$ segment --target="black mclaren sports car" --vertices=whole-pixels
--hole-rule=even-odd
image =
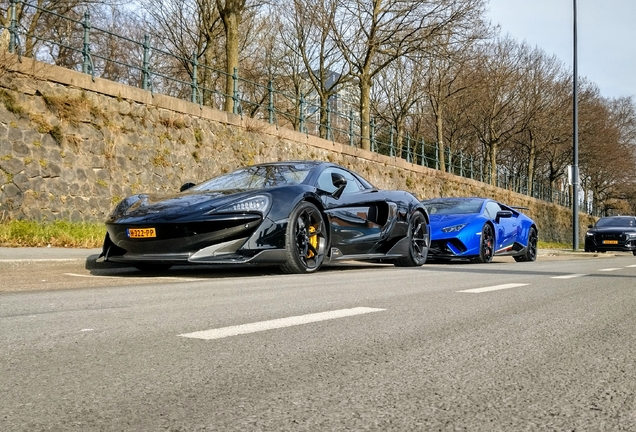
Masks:
[[[409,192],[379,190],[357,174],[336,164],[317,161],[292,161],[261,164],[242,168],[196,185],[191,183],[183,185],[180,192],[167,196],[144,194],[133,195],[120,202],[106,221],[107,232],[99,260],[129,264],[143,270],[165,270],[174,265],[191,264],[278,264],[286,273],[307,273],[317,271],[323,264],[340,260],[362,260],[391,262],[398,266],[421,266],[426,261],[430,240],[429,217],[423,205]]]
[[[584,250],[587,252],[593,252],[620,251],[631,252],[636,255],[636,216],[611,216],[600,218],[595,225],[589,225],[588,230],[586,234]]]

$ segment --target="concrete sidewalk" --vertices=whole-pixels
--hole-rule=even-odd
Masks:
[[[14,248],[4,247],[0,247],[0,261],[32,260],[34,261],[49,260],[63,260],[86,259],[90,256],[94,255],[98,256],[101,252],[101,248],[84,249],[49,247],[20,247]]]

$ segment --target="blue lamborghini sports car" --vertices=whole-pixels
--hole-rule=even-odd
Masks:
[[[491,199],[477,198],[440,198],[436,199],[423,200],[422,203],[430,215],[431,243],[428,254],[430,260],[466,259],[473,262],[484,263],[490,262],[494,256],[512,256],[517,262],[526,261],[535,261],[537,253],[538,230],[534,221],[522,213],[516,208],[507,206]]]

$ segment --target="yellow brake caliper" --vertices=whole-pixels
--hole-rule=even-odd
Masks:
[[[310,250],[308,250],[307,258],[313,258],[315,254],[313,253],[315,252],[312,251],[317,249],[318,245],[318,235],[316,234],[316,230],[315,226],[309,226],[309,232],[310,236],[309,238],[309,242],[313,248],[313,250]]]

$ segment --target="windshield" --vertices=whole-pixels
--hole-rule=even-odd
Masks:
[[[265,165],[246,167],[230,173],[211,179],[192,188],[193,190],[206,191],[226,190],[235,189],[258,189],[289,185],[294,185],[302,183],[314,165],[303,164],[285,165],[277,165]]]
[[[622,218],[600,218],[596,225],[598,227],[636,227],[635,218]]]
[[[483,202],[481,199],[443,199],[445,200],[424,201],[423,204],[429,214],[439,214],[443,215],[450,214],[466,214],[479,213]]]

